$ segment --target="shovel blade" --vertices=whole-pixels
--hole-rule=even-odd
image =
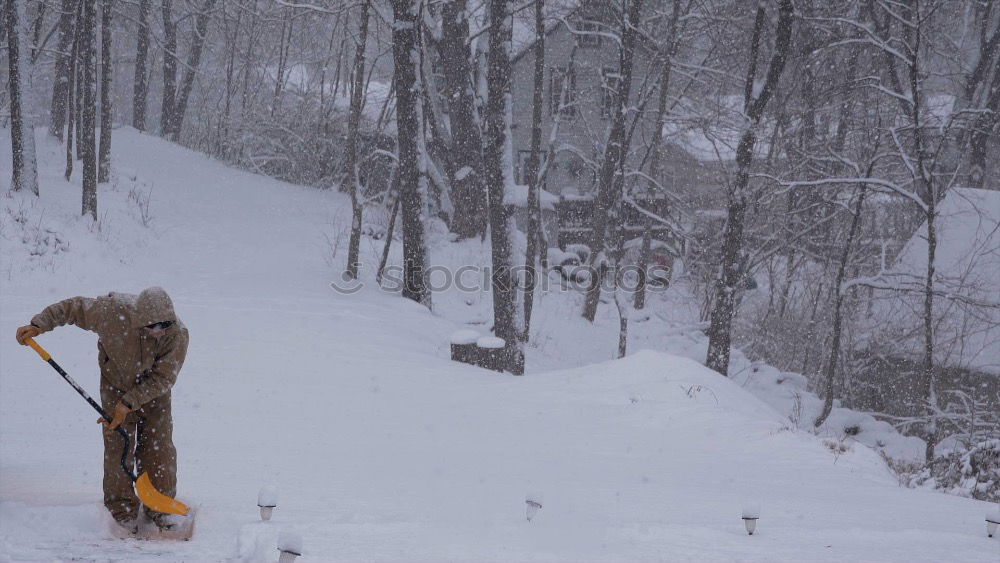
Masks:
[[[135,488],[138,496],[143,505],[155,511],[185,516],[189,514],[190,509],[187,505],[160,492],[153,486],[147,473],[142,473],[135,482]]]

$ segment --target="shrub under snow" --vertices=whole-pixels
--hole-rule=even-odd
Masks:
[[[931,466],[920,473],[913,479],[916,485],[931,485],[950,493],[992,502],[1000,502],[1000,439],[991,439],[980,442],[965,451],[956,451],[935,461]]]

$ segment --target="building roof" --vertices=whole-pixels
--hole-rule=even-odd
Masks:
[[[952,188],[938,205],[935,285],[941,293],[935,300],[935,362],[942,366],[959,367],[1000,375],[1000,191],[965,188]],[[927,226],[926,221],[905,244],[891,269],[884,277],[906,291],[886,290],[879,295],[887,299],[885,312],[890,315],[892,328],[890,337],[901,337],[898,343],[903,345],[907,354],[919,358],[923,349],[923,281],[926,277],[928,253]]]
[[[511,61],[513,65],[526,54],[530,52],[536,41],[534,8],[513,15]],[[564,18],[570,17],[580,6],[580,0],[549,0],[544,7],[544,15],[545,37],[549,36],[563,24]]]

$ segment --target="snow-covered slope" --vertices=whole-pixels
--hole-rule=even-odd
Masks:
[[[0,207],[0,549],[0,560],[275,560],[278,531],[301,533],[305,560],[659,560],[998,561],[1000,542],[985,538],[985,503],[899,487],[875,452],[857,444],[845,446],[794,430],[786,417],[739,385],[686,358],[644,350],[622,360],[513,378],[447,361],[447,336],[461,326],[446,301],[437,315],[403,299],[369,288],[347,297],[328,287],[338,270],[323,259],[343,229],[345,199],[337,194],[296,187],[235,170],[154,138],[124,128],[115,132],[117,181],[102,188],[100,229],[79,218],[79,183],[61,180],[61,149],[40,137],[42,199],[12,194]],[[174,393],[180,499],[199,506],[197,535],[187,544],[113,540],[105,529],[100,500],[100,436],[93,413],[51,369],[13,339],[14,330],[42,307],[66,295],[138,290],[153,283],[167,288],[192,335],[189,356]],[[86,388],[97,390],[93,335],[66,327],[41,337],[42,343]],[[271,523],[257,521],[257,492],[263,485],[275,485],[281,494]],[[748,537],[739,517],[752,504],[762,509],[758,532]],[[528,496],[543,505],[531,522],[524,517]],[[536,364],[552,363],[561,345],[554,343]],[[9,140],[0,144],[3,170],[9,169]],[[146,227],[138,204],[151,192]],[[542,328],[564,320],[539,318]]]

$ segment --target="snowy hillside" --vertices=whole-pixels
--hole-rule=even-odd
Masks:
[[[483,320],[483,296],[442,295],[435,313],[371,286],[353,295],[338,294],[328,284],[339,275],[342,253],[331,266],[324,259],[346,224],[348,200],[339,194],[293,186],[232,169],[156,138],[125,129],[115,130],[115,181],[100,188],[99,227],[79,218],[80,180],[62,181],[62,149],[38,135],[42,198],[4,194],[0,215],[0,561],[42,560],[275,561],[278,532],[296,531],[304,540],[302,561],[403,560],[975,561],[1000,561],[1000,540],[985,535],[987,503],[900,487],[875,450],[856,442],[798,431],[786,416],[794,397],[760,392],[760,388],[796,383],[772,370],[725,379],[688,358],[702,345],[684,329],[671,336],[670,321],[685,327],[683,316],[638,322],[633,354],[624,360],[593,363],[613,356],[615,334],[569,323],[570,329],[552,329],[554,315],[568,316],[573,296],[541,306],[524,378],[503,376],[448,361],[448,335]],[[66,296],[138,290],[158,284],[170,291],[192,338],[188,358],[174,392],[175,441],[179,452],[179,498],[199,508],[196,534],[190,543],[161,543],[114,539],[107,531],[101,496],[100,432],[91,409],[31,351],[16,344],[13,331],[46,305]],[[40,336],[40,341],[84,387],[96,392],[95,337],[71,327]],[[257,492],[268,484],[280,492],[274,519],[266,524],[257,519]],[[477,242],[437,251],[439,262],[465,261],[480,250]],[[748,537],[740,517],[745,509],[761,510],[757,533]],[[9,135],[2,131],[0,170],[9,170]],[[367,263],[382,244],[362,242]],[[525,517],[529,499],[542,506],[530,522]]]

